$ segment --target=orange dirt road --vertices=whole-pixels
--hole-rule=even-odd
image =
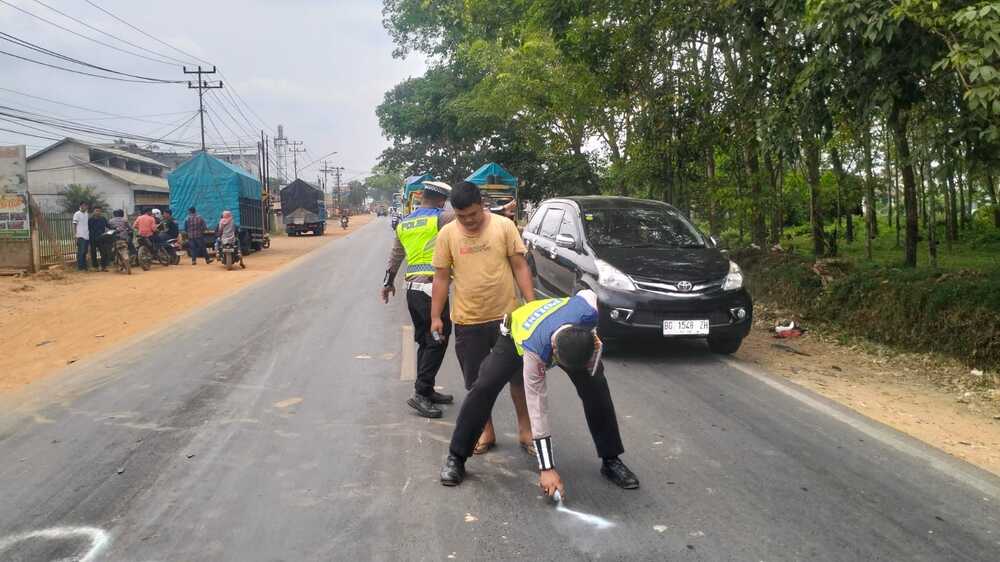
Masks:
[[[225,297],[288,265],[298,258],[335,239],[355,231],[372,220],[370,214],[352,217],[348,230],[331,227],[323,237],[273,237],[270,248],[244,257],[247,268],[228,271],[217,262],[207,265],[201,259],[197,266],[191,266],[186,254],[182,254],[181,265],[166,267],[156,264],[148,272],[135,267],[131,276],[117,273],[78,273],[74,271],[47,272],[26,278],[0,278],[0,334],[4,334],[0,362],[0,393],[14,391],[57,372],[68,365],[134,337],[168,324],[188,312]]]

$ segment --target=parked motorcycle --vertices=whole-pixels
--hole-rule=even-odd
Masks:
[[[234,238],[230,240],[224,240],[219,243],[218,250],[218,258],[226,268],[228,270],[232,270],[235,264],[238,263],[240,267],[246,269],[239,246],[238,240]]]
[[[180,253],[182,249],[180,242],[178,238],[173,238],[166,241],[167,249],[171,256],[171,265],[179,265],[180,261]]]
[[[347,229],[349,224],[349,218],[347,215],[343,215],[340,220],[342,229]]]
[[[136,252],[136,260],[138,264],[144,271],[148,271],[151,267],[153,261],[156,254],[156,250],[149,239],[141,236],[137,235],[135,240]]]
[[[113,242],[105,242],[104,247],[111,247],[113,260],[117,270],[121,273],[131,274],[131,261],[129,253],[128,241],[116,237],[116,230],[112,228],[104,232],[103,235],[107,240],[113,240]]]

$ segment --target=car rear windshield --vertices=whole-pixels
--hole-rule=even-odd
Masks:
[[[592,246],[701,248],[706,246],[705,238],[689,221],[678,212],[668,208],[642,207],[624,208],[592,209],[583,211],[584,225],[587,238]]]

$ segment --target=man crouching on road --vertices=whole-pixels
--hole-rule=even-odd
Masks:
[[[546,370],[557,363],[569,376],[582,402],[588,427],[602,461],[601,474],[623,489],[639,488],[638,477],[618,458],[624,451],[614,408],[601,360],[602,343],[595,333],[598,318],[596,293],[585,290],[570,298],[539,300],[522,305],[505,319],[502,335],[482,364],[479,376],[463,403],[458,416],[447,459],[439,477],[444,486],[456,486],[464,480],[465,461],[470,455],[499,393],[514,371],[523,370],[527,402],[540,474],[539,484],[545,495],[564,494],[564,485],[555,467],[548,413]]]
[[[407,402],[419,415],[430,418],[440,418],[443,414],[437,404],[451,404],[454,396],[435,392],[436,376],[445,357],[448,338],[451,332],[451,324],[446,301],[441,312],[442,324],[435,337],[431,329],[431,301],[434,269],[432,263],[437,236],[442,227],[453,220],[454,213],[443,210],[452,188],[443,182],[428,181],[423,183],[422,205],[400,221],[396,228],[396,236],[381,291],[381,297],[384,303],[388,303],[389,296],[395,294],[394,280],[404,258],[408,261],[405,273],[406,299],[414,330],[414,337],[418,345],[415,393]]]

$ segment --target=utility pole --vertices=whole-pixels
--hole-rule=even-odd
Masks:
[[[198,89],[201,133],[201,149],[204,153],[206,149],[205,144],[205,135],[203,94],[205,89],[220,89],[224,86],[222,81],[209,81],[203,80],[203,74],[216,74],[216,66],[212,67],[211,71],[205,70],[199,65],[196,70],[190,70],[184,65],[183,70],[184,74],[197,74],[197,86],[188,80],[188,89]]]
[[[293,159],[294,179],[298,179],[297,154],[305,152],[305,148],[299,148],[304,144],[303,141],[288,141],[289,149],[288,149],[293,155]]]
[[[337,191],[337,199],[338,211],[342,208],[341,199],[341,172],[345,169],[342,167],[334,167],[336,187]]]

